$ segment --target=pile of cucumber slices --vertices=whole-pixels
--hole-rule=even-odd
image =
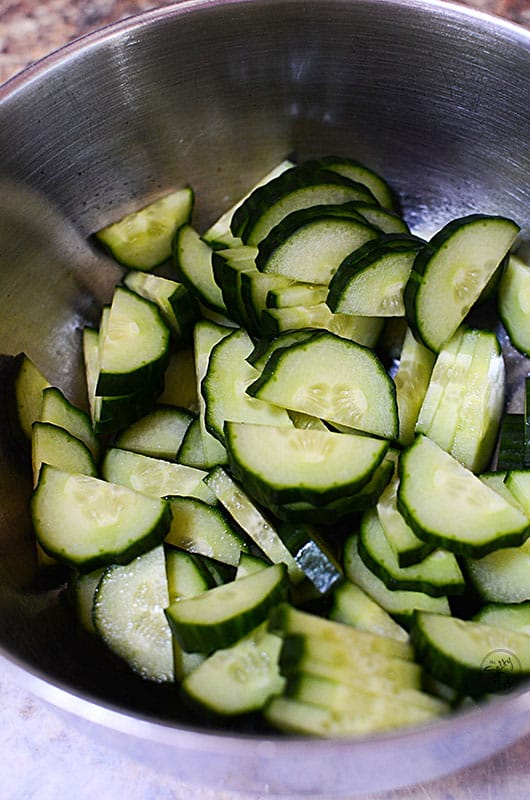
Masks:
[[[192,224],[194,192],[186,186],[99,231],[94,238],[124,267],[123,279],[102,311],[99,327],[82,331],[88,411],[77,409],[24,353],[13,359],[13,383],[20,425],[30,439],[34,487],[30,508],[41,565],[59,562],[69,570],[79,624],[146,681],[170,683],[200,719],[259,716],[260,725],[294,733],[328,737],[358,735],[425,723],[460,706],[511,688],[530,676],[530,412],[506,413],[506,368],[498,337],[501,326],[478,327],[472,314],[485,303],[499,314],[513,346],[525,355],[530,345],[530,269],[515,252],[520,227],[509,218],[478,213],[450,221],[427,241],[409,231],[396,193],[381,176],[352,159],[331,156],[301,163],[283,162],[201,234]]]

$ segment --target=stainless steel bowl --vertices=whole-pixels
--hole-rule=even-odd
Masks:
[[[350,154],[384,174],[401,192],[406,216],[417,231],[435,227],[456,215],[476,210],[512,215],[530,235],[530,32],[455,5],[413,0],[190,0],[135,18],[75,42],[0,88],[0,298],[0,351],[12,354],[25,350],[76,402],[81,400],[80,328],[95,320],[121,272],[94,254],[86,242],[89,233],[162,191],[189,181],[196,188],[196,225],[205,226],[268,169],[293,150],[302,158],[327,153]],[[464,711],[428,727],[359,741],[305,741],[201,728],[177,709],[174,695],[138,682],[83,645],[71,624],[60,589],[37,583],[27,505],[31,484],[5,447],[0,454],[0,639],[3,662],[29,688],[72,714],[71,724],[88,725],[93,732],[190,781],[206,781],[220,787],[282,795],[356,795],[435,777],[492,753],[529,730],[530,691],[506,695],[482,708]]]

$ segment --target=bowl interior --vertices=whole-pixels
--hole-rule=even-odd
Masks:
[[[169,189],[189,183],[196,192],[195,224],[202,229],[281,159],[294,152],[300,159],[331,153],[353,156],[384,175],[398,189],[407,221],[420,233],[432,231],[453,217],[476,211],[510,215],[521,225],[523,240],[530,234],[530,106],[529,99],[530,34],[510,25],[455,6],[409,0],[262,0],[227,2],[184,2],[121,24],[73,44],[0,88],[0,173],[2,180],[0,227],[0,351],[10,356],[24,350],[75,402],[84,403],[80,338],[83,325],[97,323],[102,303],[107,302],[122,271],[92,250],[86,238],[98,228]],[[0,452],[0,644],[7,655],[53,683],[132,713],[187,721],[166,689],[141,682],[77,635],[61,578],[37,579],[28,506],[31,484],[4,430]]]

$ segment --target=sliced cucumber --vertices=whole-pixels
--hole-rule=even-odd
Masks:
[[[397,494],[399,483],[398,475],[394,475],[392,479],[381,494],[377,503],[376,510],[379,521],[394,552],[400,567],[407,567],[421,561],[434,550],[434,545],[419,539],[406,522],[397,507]]]
[[[322,168],[336,172],[354,181],[365,185],[372,193],[377,202],[385,209],[390,209],[396,212],[399,210],[399,200],[395,191],[385,179],[376,172],[365,165],[353,159],[340,156],[332,155],[317,159],[316,163]]]
[[[280,638],[269,632],[262,625],[229,648],[217,650],[185,678],[182,684],[182,689],[186,697],[214,714],[232,716],[260,710],[271,697],[282,692],[284,681],[278,669],[278,657],[282,642]]]
[[[398,508],[419,538],[460,554],[476,558],[481,557],[498,548],[519,545],[527,538],[529,530],[528,517],[482,481],[427,437],[419,435],[414,444],[403,453],[400,460],[400,483],[398,493]]]
[[[410,274],[415,257],[424,244],[421,240],[408,235],[398,234],[388,234],[367,242],[347,254],[330,281],[327,302],[332,311],[365,316],[388,317],[403,316],[405,312],[403,297],[403,291]]]
[[[471,584],[485,601],[497,603],[511,603],[516,604],[530,600],[530,541],[528,540],[519,547],[505,547],[491,553],[479,559],[465,559],[465,566],[466,572]]]
[[[267,558],[274,563],[284,563],[287,567],[290,579],[294,584],[305,577],[303,572],[290,552],[276,531],[238,483],[220,466],[213,468],[205,479],[205,483],[234,520],[259,548]]]
[[[124,217],[99,231],[94,236],[105,247],[118,262],[130,268],[141,270],[150,270],[161,264],[170,258],[173,238],[176,230],[191,217],[194,199],[193,191],[188,187],[173,192]]]
[[[215,584],[211,575],[200,557],[174,546],[170,545],[165,541],[166,559],[166,572],[168,587],[168,605],[182,597],[194,596],[213,587]]]
[[[158,405],[150,412],[120,432],[115,441],[116,446],[121,449],[128,450],[145,455],[174,461],[186,432],[194,417],[192,413],[185,409],[172,406]]]
[[[94,598],[93,616],[95,629],[109,648],[145,679],[161,683],[174,681],[172,636],[164,611],[169,602],[164,551],[163,546],[159,546],[138,557],[125,566],[113,565],[107,568],[100,579]]]
[[[90,476],[68,473],[51,466],[43,465],[38,484],[31,501],[32,518],[38,542],[47,553],[60,561],[86,571],[112,563],[127,563],[135,557],[160,543],[166,535],[170,521],[170,508],[164,500],[148,496],[124,487]]]
[[[266,620],[269,610],[286,597],[287,586],[285,565],[277,564],[240,579],[213,588],[194,597],[182,598],[171,604],[165,611],[173,633],[182,648],[187,651],[209,653],[219,649],[229,647]]]
[[[417,341],[408,327],[407,328],[400,355],[399,366],[394,378],[399,421],[399,443],[405,447],[413,442],[415,428],[419,414],[430,380],[434,363],[434,356],[430,350]]]
[[[203,478],[207,475],[206,471],[124,450],[113,446],[107,450],[101,465],[101,473],[106,480],[145,494],[154,497],[165,497],[173,495],[192,496],[208,502],[213,502],[214,498],[203,482]]]
[[[388,442],[373,437],[324,431],[282,427],[260,424],[226,422],[225,434],[229,463],[234,474],[257,500],[267,506],[281,503],[306,502],[322,505],[334,500],[350,496],[368,482],[386,454],[388,447]]]
[[[97,470],[91,453],[83,442],[75,437],[63,428],[49,423],[35,422],[32,427],[32,462],[34,485],[38,483],[39,474],[42,464],[47,464],[57,467],[66,472],[74,472],[93,476],[97,476]]]
[[[188,222],[180,227],[175,236],[173,248],[173,263],[176,276],[205,307],[221,314],[227,313],[223,299],[221,290],[214,279],[212,263],[213,249],[208,243],[202,240],[199,234]]]
[[[523,469],[525,466],[525,417],[523,413],[517,413],[505,413],[502,418],[500,429],[496,468],[501,471],[517,469]]]
[[[255,397],[289,409],[306,413],[371,434],[391,439],[398,435],[398,424],[394,385],[374,352],[354,342],[325,331],[316,333],[306,341],[275,352],[269,358],[260,377],[247,388],[247,392]]]
[[[409,324],[427,347],[438,352],[455,332],[479,297],[490,279],[516,240],[519,230],[517,223],[503,217],[474,214],[450,222],[432,238],[428,245],[417,256],[404,295]]]
[[[236,567],[239,563],[241,553],[248,550],[248,546],[241,534],[237,531],[223,512],[220,507],[210,505],[196,498],[182,496],[170,498],[170,504],[172,519],[170,528],[166,537],[166,542],[192,553],[196,553]]]
[[[353,626],[355,628],[406,642],[409,636],[406,630],[402,627],[377,603],[365,592],[361,588],[347,580],[334,589],[332,606],[329,615],[332,620]]]
[[[146,299],[156,304],[171,332],[173,340],[180,343],[190,339],[194,325],[199,317],[199,308],[194,297],[184,285],[158,275],[144,273],[136,271],[131,271],[124,278],[125,286]]]
[[[85,412],[73,405],[57,387],[48,386],[42,393],[42,403],[39,418],[40,422],[52,424],[63,428],[85,444],[91,453],[95,462],[99,461],[100,449],[100,444],[93,430],[89,416]]]
[[[474,621],[496,626],[524,634],[530,635],[530,602],[526,601],[518,604],[488,604],[482,607],[473,618]]]
[[[194,335],[194,344],[196,381],[199,409],[199,416],[204,453],[203,453],[205,464],[208,467],[226,463],[226,451],[222,443],[207,430],[205,418],[206,410],[206,404],[201,390],[202,382],[207,372],[210,355],[215,345],[224,337],[230,334],[232,329],[226,327],[207,320],[202,320],[195,326]]]
[[[418,611],[415,617],[411,635],[418,656],[432,675],[439,680],[472,697],[476,697],[492,692],[508,689],[530,675],[530,636],[484,623]]]
[[[260,335],[266,337],[275,337],[285,332],[307,328],[327,330],[340,336],[368,347],[375,347],[383,327],[383,322],[382,318],[360,316],[332,312],[323,301],[313,306],[293,306],[276,309],[266,309],[261,313]]]
[[[340,216],[340,206],[332,205],[327,211],[325,206],[315,206],[300,209],[289,214],[278,224],[259,242],[256,263],[258,270],[267,273],[275,273],[297,280],[311,283],[327,285],[341,264],[351,252],[356,250],[368,241],[378,238],[379,231],[361,219],[345,214]]]
[[[164,385],[161,393],[158,398],[158,402],[163,405],[169,405],[187,409],[195,415],[199,410],[195,372],[195,358],[192,344],[170,352],[168,363],[164,376]]]
[[[358,552],[358,537],[355,533],[347,539],[344,548],[343,563],[346,577],[353,583],[358,586],[402,625],[409,627],[415,609],[421,609],[443,614],[450,614],[449,604],[446,597],[433,597],[421,592],[405,590],[391,590],[365,565]]]
[[[41,414],[43,391],[52,385],[32,359],[26,353],[21,353],[17,358],[15,384],[15,403],[20,427],[28,441],[32,441],[32,424],[41,418]]]
[[[98,395],[123,395],[132,393],[149,386],[157,385],[167,365],[169,354],[169,330],[165,324],[156,306],[128,289],[118,286],[114,292],[105,330],[100,332],[99,349],[100,366],[96,389]]]
[[[435,550],[418,563],[405,567],[399,565],[397,556],[386,536],[375,509],[371,509],[364,514],[362,518],[358,542],[359,554],[369,569],[383,581],[387,588],[401,590],[418,591],[435,597],[462,594],[465,588],[464,579],[454,554],[442,549]]]
[[[499,314],[513,345],[523,354],[530,355],[530,267],[523,259],[516,255],[511,254],[506,264],[499,285],[497,298]]]
[[[202,382],[201,388],[205,403],[205,425],[209,432],[225,445],[225,436],[224,427],[226,421],[233,421],[292,427],[292,423],[286,411],[268,403],[250,398],[245,391],[246,387],[255,380],[259,373],[246,359],[253,349],[253,343],[248,334],[242,329],[236,329],[216,344],[211,352],[206,373]]]

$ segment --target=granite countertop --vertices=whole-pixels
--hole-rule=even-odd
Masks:
[[[99,738],[82,732],[54,707],[27,691],[0,662],[0,695],[2,706],[0,718],[0,798],[7,800],[54,800],[73,794],[77,800],[87,800],[126,797],[130,800],[168,800],[173,797],[191,800],[228,800],[232,795],[221,788],[209,789],[184,784],[177,778],[165,775],[100,742]],[[118,20],[167,3],[155,3],[144,0],[49,0],[41,4],[28,0],[0,0],[0,82],[5,81],[29,64],[76,37]],[[524,800],[530,796],[530,735],[484,762],[441,780],[408,789],[371,796],[365,800],[508,800]],[[530,27],[530,0],[467,0],[468,5],[503,16]],[[248,800],[247,796],[239,795],[240,800]]]

